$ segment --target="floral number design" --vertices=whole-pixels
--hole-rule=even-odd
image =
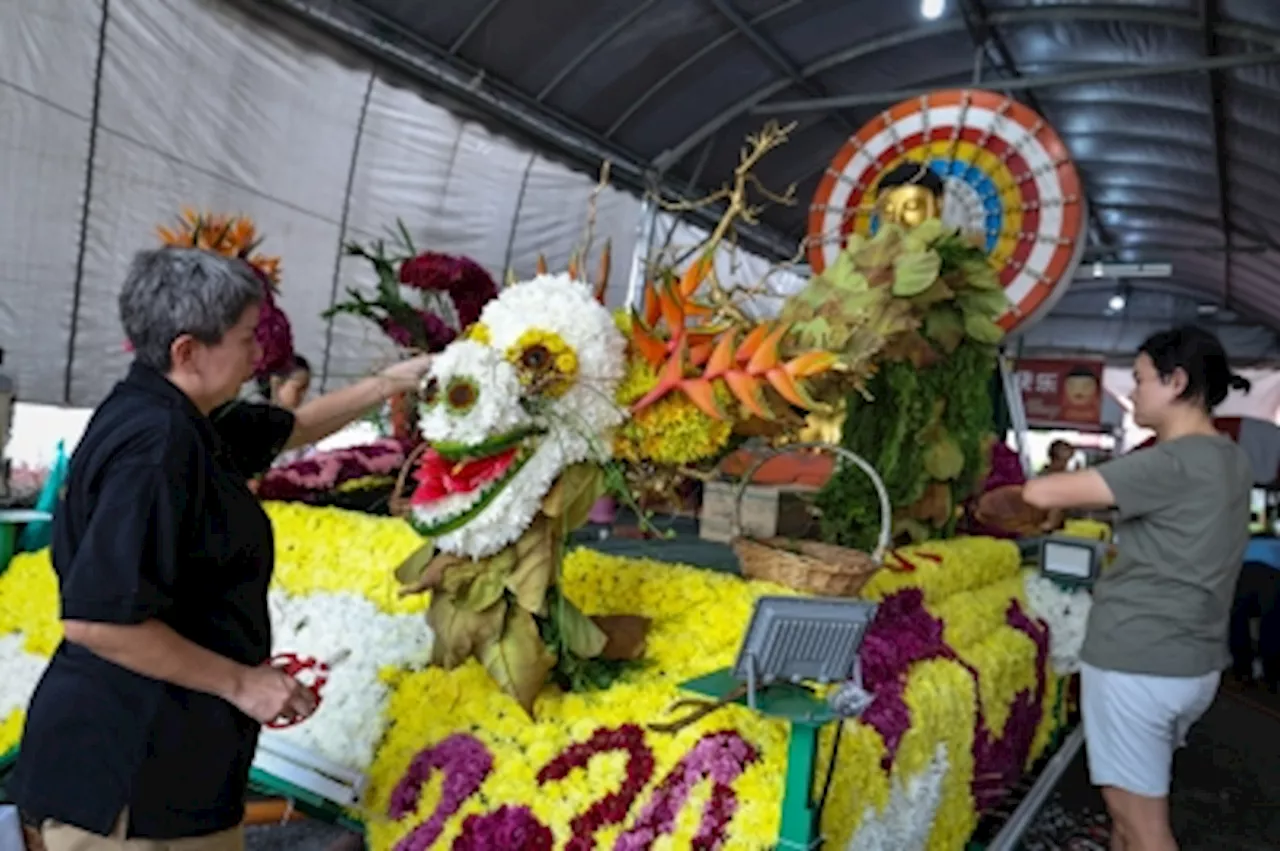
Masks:
[[[396,844],[395,851],[425,851],[438,839],[446,823],[481,787],[493,768],[493,758],[487,747],[477,739],[468,735],[456,734],[418,753],[393,791],[388,812],[391,818],[399,820],[416,811],[420,802],[422,787],[436,770],[443,772],[444,778],[440,800],[431,816]]]
[[[709,779],[713,788],[691,846],[698,851],[715,851],[725,846],[728,826],[739,805],[732,785],[749,765],[759,760],[759,752],[735,731],[727,730],[705,735],[665,777],[630,829],[618,838],[613,851],[648,851],[659,837],[674,833],[677,818],[696,784]],[[388,814],[397,821],[418,810],[423,786],[436,770],[445,773],[440,802],[430,816],[396,844],[395,851],[426,851],[440,837],[446,823],[477,792],[493,769],[493,758],[487,747],[473,736],[458,734],[418,753],[392,793]],[[598,729],[587,741],[571,745],[541,769],[536,777],[541,785],[561,780],[599,755],[620,751],[629,755],[625,779],[618,790],[603,797],[571,822],[572,835],[564,851],[592,851],[597,833],[606,826],[623,823],[654,772],[655,761],[640,726],[627,725],[614,729]],[[550,851],[554,835],[526,807],[505,805],[490,813],[468,816],[453,846],[454,851],[473,851],[497,846],[510,851]]]
[[[633,804],[653,774],[655,761],[652,753],[645,743],[644,731],[636,725],[626,725],[615,729],[601,729],[596,731],[587,742],[572,745],[541,769],[537,777],[540,785],[563,779],[574,769],[583,768],[597,755],[618,751],[626,752],[629,756],[626,768],[626,776],[620,788],[597,801],[585,812],[575,817],[571,822],[572,836],[564,851],[591,851],[595,848],[594,839],[596,833],[605,826],[621,823],[629,813]]]
[[[617,840],[613,851],[648,851],[659,836],[669,835],[674,831],[678,814],[686,803],[693,788],[700,780],[709,779],[713,784],[711,797],[704,811],[699,828],[692,840],[692,848],[701,851],[713,851],[722,847],[727,839],[726,829],[737,808],[737,797],[731,786],[749,765],[759,758],[758,751],[732,729],[706,735],[663,780],[633,826]]]
[[[472,814],[465,819],[461,832],[452,847],[452,851],[540,851],[551,851],[554,844],[553,832],[540,822],[527,807],[504,806],[482,816]]]

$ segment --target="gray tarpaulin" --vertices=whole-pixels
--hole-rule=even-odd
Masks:
[[[373,279],[364,262],[340,256],[340,242],[384,237],[401,218],[420,248],[471,255],[500,279],[506,266],[529,276],[540,251],[561,270],[585,233],[589,198],[596,181],[431,101],[409,81],[300,24],[281,18],[271,25],[217,0],[109,0],[105,27],[101,0],[0,0],[0,264],[0,346],[6,350],[5,371],[17,378],[23,400],[93,406],[120,376],[128,362],[116,309],[118,287],[133,251],[156,244],[155,226],[172,220],[184,206],[253,216],[266,238],[262,251],[283,256],[282,302],[293,323],[296,347],[334,384],[362,374],[390,354],[377,331],[355,319],[339,318],[330,325],[319,316],[348,287],[368,286]],[[612,238],[614,262],[609,301],[621,304],[642,211],[638,196],[607,187],[597,201],[595,246]],[[743,254],[738,275],[762,275],[768,263]],[[683,224],[672,243],[686,246],[706,232]],[[663,213],[655,230],[662,236],[671,218]]]

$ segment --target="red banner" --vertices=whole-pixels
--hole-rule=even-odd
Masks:
[[[1015,379],[1022,396],[1029,427],[1067,429],[1092,431],[1100,428],[1103,393],[1103,361],[1087,359],[1018,359],[1016,366]]]

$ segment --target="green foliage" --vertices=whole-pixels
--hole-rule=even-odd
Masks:
[[[581,692],[605,690],[630,673],[644,667],[644,660],[626,661],[584,657],[573,652],[569,647],[571,640],[568,634],[573,629],[568,620],[562,625],[556,615],[561,609],[562,602],[567,606],[572,604],[562,597],[558,588],[551,588],[548,594],[548,617],[537,618],[539,629],[543,642],[558,658],[551,672],[551,680],[564,691]]]
[[[967,339],[949,356],[920,371],[907,361],[886,363],[867,386],[871,400],[857,394],[850,395],[842,445],[867,459],[882,476],[896,516],[920,500],[932,480],[948,481],[953,505],[961,502],[973,492],[984,465],[983,441],[992,429],[993,410],[988,385],[996,357],[991,347]],[[823,514],[823,537],[832,542],[868,552],[874,547],[880,524],[878,503],[872,483],[859,469],[843,467],[819,494],[817,503]],[[949,521],[943,528],[930,530],[931,536],[952,534],[954,523]],[[910,526],[899,515],[897,525]]]

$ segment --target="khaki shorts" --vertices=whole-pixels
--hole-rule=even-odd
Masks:
[[[42,825],[41,835],[46,851],[244,851],[244,836],[242,826],[203,836],[177,839],[159,840],[132,838],[127,840],[127,813],[122,813],[110,836],[103,837],[69,825],[48,821]]]

